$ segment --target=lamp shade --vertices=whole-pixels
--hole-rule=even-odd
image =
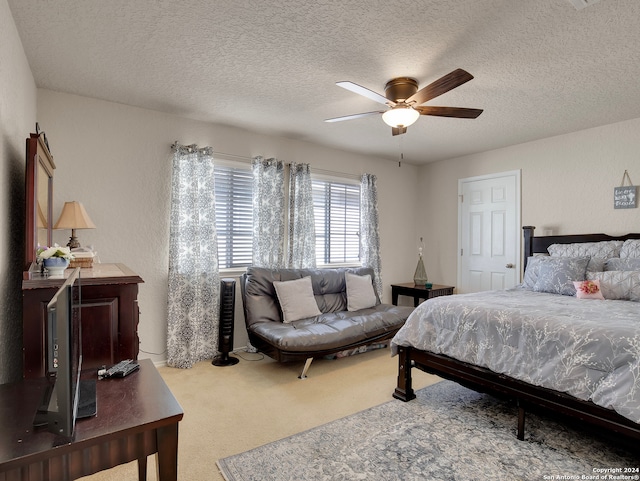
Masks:
[[[407,127],[413,124],[420,117],[420,113],[409,106],[403,106],[399,105],[385,112],[382,116],[384,122],[391,127]]]
[[[53,229],[85,229],[96,228],[96,225],[91,220],[82,204],[76,201],[69,202],[65,202],[62,211],[58,220]]]

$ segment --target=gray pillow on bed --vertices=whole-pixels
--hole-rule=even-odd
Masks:
[[[570,296],[576,296],[576,291],[572,281],[581,281],[585,279],[587,265],[589,261],[589,257],[570,258],[558,257],[545,258],[545,261],[540,264],[538,277],[533,288],[534,291],[541,292],[545,292]]]
[[[606,261],[604,270],[609,271],[640,271],[640,258],[613,258]]]
[[[528,258],[526,268],[524,274],[522,286],[528,289],[533,289],[538,278],[539,274],[540,267],[542,263],[542,257],[537,256],[533,256]]]
[[[528,289],[534,290],[536,282],[538,281],[541,266],[548,262],[554,263],[559,259],[566,259],[570,260],[575,259],[583,259],[583,257],[560,257],[538,256],[534,256],[527,259],[527,264],[523,279],[522,286]],[[605,266],[605,259],[593,257],[589,258],[587,256],[588,262],[586,271],[590,272],[594,271],[599,272],[603,271]]]

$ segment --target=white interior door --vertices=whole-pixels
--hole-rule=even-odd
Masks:
[[[521,243],[520,208],[520,171],[507,172],[459,180],[459,244],[458,281],[457,292],[461,293],[510,288],[520,283],[520,247]]]

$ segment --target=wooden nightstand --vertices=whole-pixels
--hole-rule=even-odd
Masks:
[[[414,298],[414,307],[418,306],[420,299],[428,299],[441,296],[453,294],[454,286],[449,286],[434,284],[433,283],[432,288],[428,289],[423,286],[412,283],[407,283],[391,285],[392,289],[392,304],[397,305],[398,297],[400,295],[408,296]]]

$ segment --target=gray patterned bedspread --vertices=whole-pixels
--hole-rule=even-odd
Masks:
[[[640,303],[629,301],[581,299],[568,296],[535,292],[519,288],[500,291],[491,291],[434,298],[420,304],[393,339],[391,346],[393,355],[397,354],[397,346],[408,346],[461,360],[536,385],[567,393],[583,400],[590,400],[600,406],[612,409],[635,422],[640,424]]]

